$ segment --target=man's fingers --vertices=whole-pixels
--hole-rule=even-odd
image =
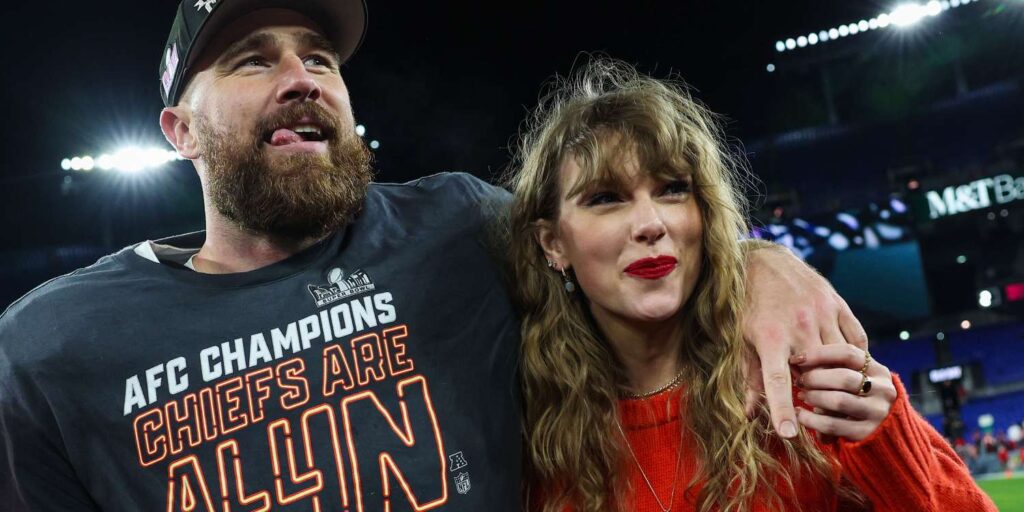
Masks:
[[[793,404],[792,387],[789,368],[785,361],[762,361],[764,388],[768,406],[774,427],[783,438],[791,438],[797,435],[796,422],[796,412]]]
[[[863,350],[868,350],[868,338],[866,332],[861,324],[853,314],[846,302],[840,298],[836,298],[840,303],[840,309],[838,319],[839,327],[843,337],[847,343],[854,345]]]
[[[746,364],[744,367],[744,375],[747,385],[745,397],[745,413],[748,418],[753,418],[756,414],[757,408],[762,400],[764,389],[763,381],[761,377],[761,369],[758,356],[751,349],[746,352]]]

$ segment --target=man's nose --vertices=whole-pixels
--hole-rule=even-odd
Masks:
[[[285,58],[281,65],[281,78],[277,94],[278,103],[314,101],[320,98],[322,92],[319,84],[311,73],[306,69],[302,59],[294,55]]]

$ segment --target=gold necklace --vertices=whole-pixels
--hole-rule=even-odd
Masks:
[[[683,370],[679,370],[681,371],[669,382],[661,387],[654,390],[643,393],[636,393],[629,391],[624,391],[620,394],[625,398],[630,399],[644,399],[658,394],[675,387],[679,384],[683,376]]]
[[[630,453],[647,486],[654,497],[659,508],[664,512],[670,512],[673,506],[678,478],[679,467],[681,460],[681,442],[677,454],[677,458],[674,476],[673,477],[669,503],[667,508],[662,502],[642,467],[618,419],[616,417],[616,425],[625,442]],[[679,377],[675,379],[677,381]]]

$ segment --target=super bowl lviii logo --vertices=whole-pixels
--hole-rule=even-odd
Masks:
[[[368,291],[374,290],[375,286],[366,273],[360,269],[346,276],[341,268],[333,268],[328,273],[328,285],[308,285],[308,289],[314,299],[317,306],[321,307],[345,298]]]

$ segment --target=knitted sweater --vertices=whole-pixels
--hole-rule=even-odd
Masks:
[[[888,415],[870,436],[859,442],[840,440],[830,443],[819,442],[822,449],[837,454],[844,476],[868,497],[875,511],[964,511],[979,512],[998,511],[989,497],[977,487],[964,464],[948,444],[910,405],[900,380],[894,374],[893,378],[898,395]],[[680,389],[675,389],[641,400],[622,400],[619,405],[622,424],[633,452],[661,502],[675,512],[695,510],[695,499],[700,484],[688,493],[683,492],[697,470],[696,450],[691,438],[682,439],[679,406]],[[806,512],[857,510],[861,508],[839,502],[834,492],[830,494],[823,485],[794,481],[797,496],[785,495],[785,485],[776,487],[787,503],[799,502]],[[629,459],[628,474],[635,504],[629,509],[637,512],[662,512],[636,463]],[[672,496],[673,477],[676,473],[677,452],[680,458],[674,500]],[[763,505],[754,510],[767,510]]]

